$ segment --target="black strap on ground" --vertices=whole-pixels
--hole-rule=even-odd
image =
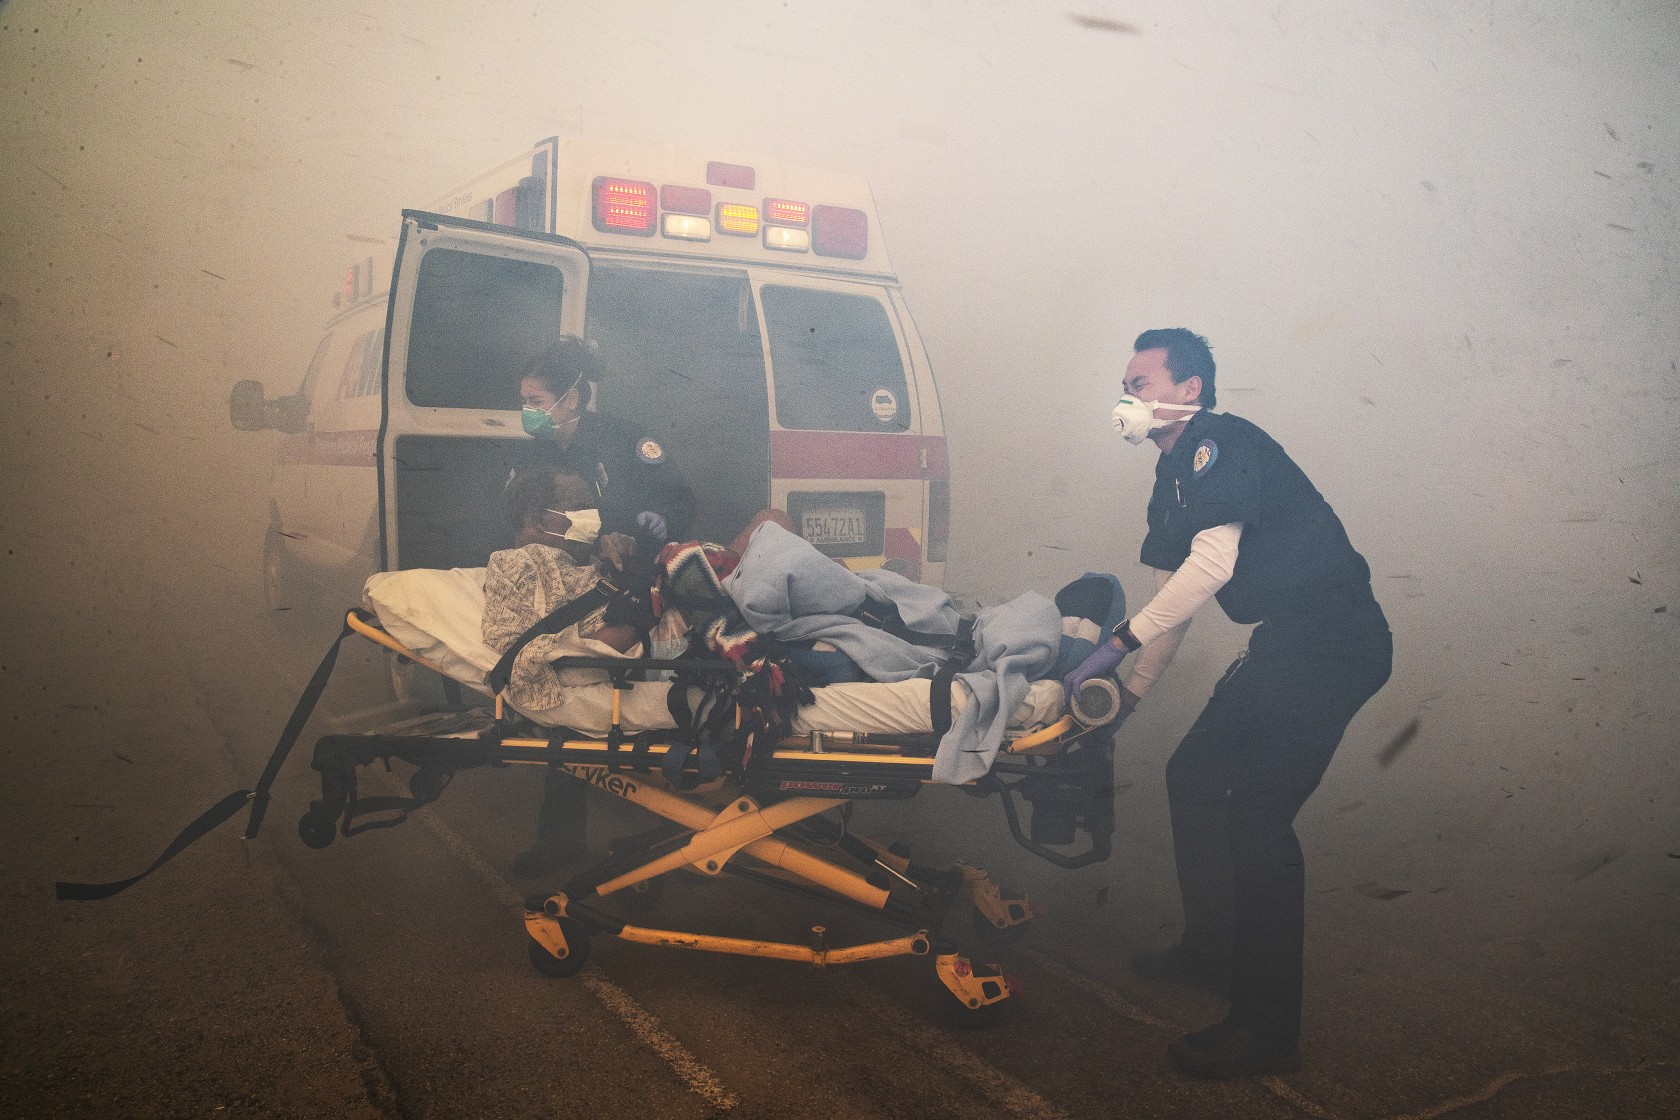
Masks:
[[[296,705],[255,788],[235,791],[217,803],[186,827],[145,871],[125,880],[100,884],[59,882],[54,885],[57,900],[90,901],[110,897],[141,881],[193,843],[232,817],[248,803],[251,807],[251,814],[244,836],[250,840],[257,835],[268,805],[270,788],[313,710],[330,677],[342,642],[353,632],[347,621],[317,668]]]
[[[499,693],[507,687],[515,661],[520,653],[535,638],[561,632],[611,601],[620,593],[620,588],[603,578],[599,583],[575,599],[561,605],[531,627],[508,648],[496,665],[486,676],[486,681],[495,692]]]

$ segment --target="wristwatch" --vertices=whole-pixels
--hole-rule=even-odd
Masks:
[[[1129,652],[1134,652],[1140,648],[1143,643],[1135,637],[1130,627],[1128,619],[1115,626],[1111,632],[1113,637],[1123,644]]]

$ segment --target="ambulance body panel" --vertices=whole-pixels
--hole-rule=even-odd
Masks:
[[[680,153],[550,139],[439,199],[428,211],[406,211],[394,261],[367,259],[347,270],[336,315],[297,394],[266,402],[252,382],[235,389],[234,425],[285,429],[273,474],[269,584],[288,566],[333,597],[356,596],[368,573],[383,568],[478,566],[509,537],[500,494],[522,444],[517,381],[531,354],[560,334],[582,334],[597,348],[605,371],[593,407],[632,421],[661,443],[698,497],[696,537],[729,540],[760,507],[784,508],[813,545],[855,569],[885,566],[926,583],[942,580],[948,534],[948,466],[941,414],[927,357],[889,263],[867,184],[844,175]]]

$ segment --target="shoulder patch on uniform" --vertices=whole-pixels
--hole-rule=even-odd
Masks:
[[[665,453],[661,444],[652,438],[642,438],[635,443],[635,452],[638,458],[643,462],[650,465],[657,465],[663,462],[665,458]]]
[[[1197,446],[1192,459],[1193,477],[1200,478],[1211,468],[1218,456],[1218,445],[1211,439],[1204,439]]]

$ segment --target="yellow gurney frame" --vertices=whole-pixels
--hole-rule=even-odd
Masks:
[[[976,867],[930,868],[824,817],[858,799],[908,799],[933,780],[933,736],[812,734],[757,748],[740,772],[691,790],[676,791],[660,772],[678,731],[626,735],[618,730],[619,691],[638,670],[678,667],[728,673],[734,667],[712,662],[577,658],[559,665],[607,670],[612,680],[614,730],[602,739],[532,725],[497,701],[494,712],[433,716],[382,733],[326,736],[317,743],[311,765],[322,775],[322,795],[299,821],[299,835],[310,847],[325,847],[337,836],[392,825],[437,797],[456,771],[488,765],[550,765],[665,819],[667,825],[622,842],[604,864],[573,877],[562,890],[526,899],[524,918],[532,963],[546,975],[573,975],[585,965],[591,937],[600,933],[643,944],[806,962],[819,967],[901,956],[934,956],[936,974],[966,1019],[988,1018],[1011,994],[1000,966],[966,957],[945,927],[955,914],[971,917],[974,948],[987,955],[1023,931],[1034,915],[1026,899],[1007,895]],[[1108,858],[1112,833],[1112,732],[1081,729],[1066,715],[1045,729],[1008,741],[991,774],[968,787],[981,794],[1000,793],[1012,834],[1023,847],[1063,867],[1078,867]],[[640,913],[658,893],[663,875],[680,870],[711,877],[726,872],[843,906],[903,930],[901,936],[849,946],[830,946],[824,926],[814,926],[808,944],[734,938],[638,926],[611,907]],[[357,798],[356,770],[394,757],[414,766],[409,797]],[[351,611],[347,628],[440,674],[444,671],[408,650],[362,612]],[[1032,837],[1023,832],[1013,798],[1017,793],[1033,804]],[[1090,849],[1074,856],[1045,846],[1070,844],[1081,829],[1091,834]]]

